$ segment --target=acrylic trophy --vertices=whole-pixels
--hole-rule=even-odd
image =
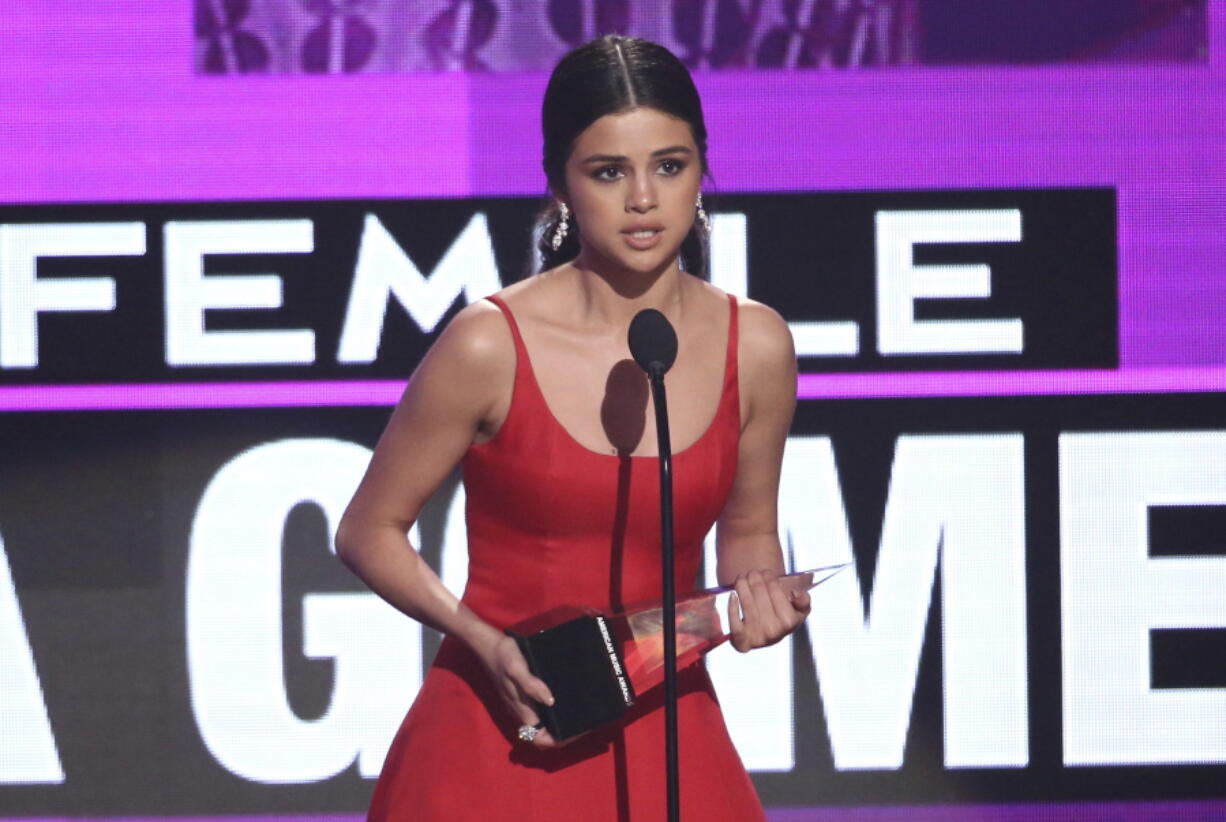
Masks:
[[[561,606],[507,628],[506,633],[515,639],[532,672],[548,685],[555,699],[554,706],[535,704],[538,715],[555,740],[567,739],[621,717],[637,698],[660,683],[664,676],[663,611],[659,601],[630,607],[623,613],[606,615],[589,608]],[[676,650],[678,671],[731,637],[728,608],[733,588],[721,587],[679,596],[676,603]],[[785,593],[809,590],[824,582],[845,567],[846,563],[786,575],[778,579]]]

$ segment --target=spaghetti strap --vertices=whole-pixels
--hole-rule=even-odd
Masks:
[[[518,409],[524,402],[544,404],[544,400],[537,386],[525,345],[517,322],[510,308],[502,298],[491,295],[485,298],[495,305],[502,313],[507,323],[512,336],[516,360],[513,377],[512,393],[508,406],[506,416],[492,438],[481,445],[474,445],[473,448],[484,448],[510,435],[509,430],[516,428],[523,411]],[[537,412],[530,410],[530,414]]]
[[[725,386],[734,389],[739,385],[738,370],[739,332],[739,309],[737,297],[731,293],[727,294],[729,302],[729,318],[728,335],[725,368]],[[739,395],[739,390],[734,392]]]
[[[515,345],[517,356],[521,361],[526,361],[526,349],[517,323],[512,312],[503,299],[495,295],[491,295],[485,298],[498,307],[505,317],[509,326]]]

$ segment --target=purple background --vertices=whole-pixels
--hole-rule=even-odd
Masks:
[[[886,374],[802,374],[798,380],[798,397],[803,400],[868,398],[1028,396],[1226,392],[1226,368],[1218,366],[1192,366],[1097,370],[981,372],[933,372]],[[334,380],[327,381],[143,384],[107,384],[0,387],[0,411],[26,412],[49,411],[145,410],[302,407],[394,406],[405,386],[401,380]]]
[[[1069,186],[1114,186],[1119,193],[1121,366],[1226,365],[1226,276],[1226,64],[1226,2],[1209,4],[1209,62],[1184,64],[890,69],[843,72],[732,72],[699,74],[711,132],[711,160],[717,192]],[[148,0],[74,5],[70,15],[48,0],[0,0],[0,18],[8,32],[0,64],[0,203],[522,195],[542,193],[536,113],[545,78],[541,75],[396,74],[325,77],[288,76],[202,77],[193,72],[189,0]]]

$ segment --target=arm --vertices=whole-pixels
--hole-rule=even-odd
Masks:
[[[413,619],[466,642],[489,669],[515,718],[529,725],[538,721],[525,696],[552,704],[546,685],[531,675],[513,641],[468,609],[447,589],[406,538],[424,503],[461,459],[470,444],[490,435],[504,413],[514,377],[515,359],[510,333],[499,311],[489,303],[475,303],[455,317],[419,365],[378,442],[369,467],[340,522],[335,539],[340,559],[377,594]]]
[[[733,631],[732,644],[741,652],[777,642],[796,628],[809,613],[809,595],[802,593],[790,599],[774,579],[785,571],[778,534],[777,503],[782,457],[796,402],[796,359],[790,332],[780,315],[760,304],[742,300],[740,311],[740,365],[743,418],[734,486],[717,525],[717,576],[721,585],[736,585],[738,603],[730,603],[729,613]]]

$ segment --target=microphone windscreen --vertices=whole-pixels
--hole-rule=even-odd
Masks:
[[[652,373],[654,365],[662,373],[667,372],[672,366],[676,358],[678,343],[675,331],[664,315],[656,309],[645,309],[636,314],[629,327],[628,340],[631,353],[636,363],[645,371]]]

